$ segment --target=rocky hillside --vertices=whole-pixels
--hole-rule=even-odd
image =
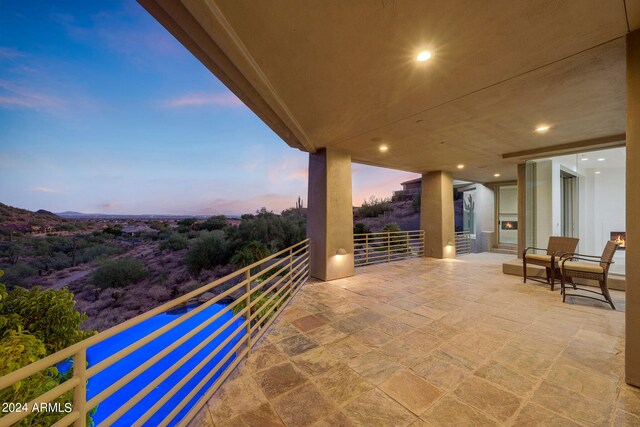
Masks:
[[[46,210],[40,210],[34,212],[24,209],[17,208],[0,203],[0,236],[9,236],[13,234],[24,234],[34,232],[46,232],[46,230],[57,230],[69,228],[69,220],[64,219]]]

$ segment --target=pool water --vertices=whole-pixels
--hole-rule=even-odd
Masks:
[[[245,332],[242,317],[234,322],[223,332],[193,356],[115,422],[113,426],[130,426],[207,356],[233,332],[240,330],[221,351],[204,366],[166,403],[143,425],[148,426],[156,426],[174,409],[244,336]],[[89,379],[87,387],[87,400],[91,399],[112,384],[181,337],[223,309],[226,305],[214,304]],[[98,405],[97,411],[92,418],[98,426],[111,414],[205,339],[216,331],[234,316],[231,312],[227,312],[218,319],[164,357]],[[179,313],[165,313],[151,318],[87,349],[88,366],[93,366],[150,333],[169,323],[195,307],[187,307]],[[174,418],[169,425],[176,425],[233,361],[237,355],[233,354]]]

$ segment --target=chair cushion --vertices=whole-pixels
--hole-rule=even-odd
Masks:
[[[550,263],[551,261],[551,255],[541,254],[537,254],[531,253],[533,254],[526,254],[526,259],[528,260],[532,260],[546,262]]]
[[[590,273],[598,273],[600,274],[605,273],[603,267],[596,263],[582,262],[570,261],[564,262],[564,269],[567,270],[578,271]]]

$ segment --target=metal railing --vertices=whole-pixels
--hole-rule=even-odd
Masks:
[[[186,425],[198,412],[238,364],[251,352],[251,348],[263,335],[293,294],[305,283],[309,275],[309,238],[147,312],[17,370],[0,378],[0,390],[11,386],[29,377],[65,361],[73,360],[72,377],[29,402],[25,411],[5,414],[0,419],[0,427],[13,425],[31,414],[34,404],[49,403],[71,391],[73,396],[73,409],[53,425],[58,426],[86,426],[88,413],[181,345],[225,314],[233,317],[124,403],[103,421],[104,425],[113,424],[159,385],[164,380],[190,360],[198,352],[235,322],[239,327],[222,342],[196,366],[141,415],[133,425],[139,426],[145,423],[222,350],[226,352],[214,368],[207,372],[203,379],[183,397],[157,425],[164,426],[175,421],[176,417],[200,393],[204,392],[184,416],[178,420],[178,425]],[[91,398],[87,399],[87,381],[91,378],[209,307],[236,293],[242,293],[233,302],[158,352],[148,355],[142,363]],[[94,365],[87,364],[87,349],[153,317],[185,304],[197,297],[213,290],[223,290],[219,294]],[[236,343],[230,350],[227,345],[239,336]]]
[[[409,231],[385,232],[354,234],[354,265],[357,267],[376,263],[389,262],[402,259],[424,256],[424,242],[425,236],[423,230],[413,230]]]
[[[456,255],[470,254],[472,249],[471,244],[471,237],[468,231],[462,232],[455,232],[455,245]]]

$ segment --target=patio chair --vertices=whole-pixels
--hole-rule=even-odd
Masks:
[[[523,262],[524,284],[528,279],[543,283],[550,284],[552,292],[554,289],[555,281],[555,277],[560,274],[558,263],[563,254],[572,253],[575,251],[579,241],[577,238],[567,237],[551,236],[549,239],[547,249],[541,248],[529,247],[524,250],[523,255]],[[527,276],[527,264],[539,265],[545,267],[546,271],[546,282],[540,279]],[[534,250],[547,252],[545,254],[529,253]]]
[[[565,302],[566,296],[575,296],[592,299],[599,301],[606,302],[615,310],[608,288],[607,283],[609,267],[613,263],[612,259],[618,247],[618,243],[608,240],[601,257],[579,254],[568,254],[564,256],[560,262],[561,278],[561,292],[563,296],[563,302]],[[601,292],[599,292],[588,289],[577,287],[573,281],[572,278],[578,278],[598,280]],[[602,295],[605,299],[595,298],[587,295],[577,294],[566,294],[566,283],[571,280],[573,289]]]

